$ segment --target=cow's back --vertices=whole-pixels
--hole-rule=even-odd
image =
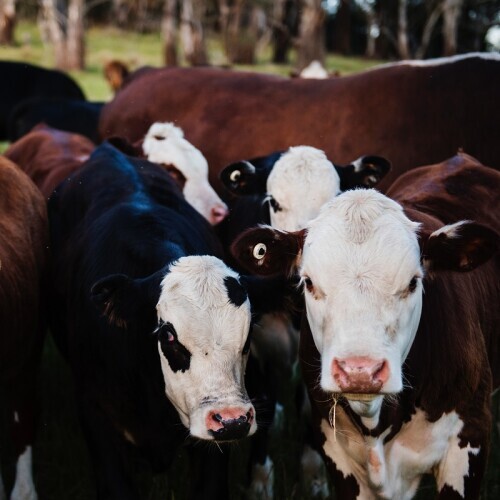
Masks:
[[[126,86],[103,110],[100,123],[100,136],[107,137],[121,133],[133,141],[141,139],[153,121],[173,121],[183,128],[188,139],[207,157],[211,170],[211,180],[219,189],[217,175],[224,166],[244,158],[256,157],[297,145],[305,144],[323,149],[331,160],[343,164],[365,154],[383,155],[391,160],[394,169],[382,183],[382,189],[408,168],[437,162],[454,154],[461,147],[493,167],[500,168],[500,145],[496,138],[496,118],[500,113],[500,104],[496,97],[500,79],[500,58],[493,56],[453,57],[436,63],[389,65],[342,78],[325,80],[287,79],[266,75],[201,68],[193,69],[170,68],[151,71]]]

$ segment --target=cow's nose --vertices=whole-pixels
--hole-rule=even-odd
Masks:
[[[228,214],[228,210],[227,206],[223,205],[220,205],[216,206],[211,209],[210,222],[214,225],[222,221]]]
[[[216,440],[221,441],[234,440],[243,438],[247,436],[254,418],[254,412],[252,408],[248,410],[237,407],[231,407],[208,412],[206,419],[206,425],[209,432]]]
[[[389,367],[386,360],[376,360],[364,356],[341,359],[335,358],[332,363],[332,375],[335,381],[343,392],[364,393],[374,393],[379,392],[383,385],[389,378]]]

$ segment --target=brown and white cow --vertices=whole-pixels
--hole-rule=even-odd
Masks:
[[[36,499],[36,492],[32,477],[32,449],[35,428],[36,382],[45,328],[41,289],[44,283],[47,261],[48,235],[46,208],[43,197],[32,182],[19,168],[6,158],[0,157],[0,382],[4,399],[2,403],[7,418],[8,430],[5,435],[10,436],[11,444],[8,448],[12,450],[16,461],[16,476],[10,499],[15,500]],[[3,483],[0,476],[0,498],[5,498]]]
[[[482,166],[463,153],[442,164],[408,172],[388,191],[392,199],[374,190],[354,190],[341,194],[325,206],[319,216],[303,231],[287,232],[262,227],[246,232],[233,247],[242,264],[257,273],[297,272],[303,284],[306,310],[302,323],[300,357],[314,413],[316,436],[340,498],[413,498],[423,474],[434,473],[440,498],[478,498],[489,447],[491,422],[490,401],[493,375],[498,386],[500,301],[499,216],[492,208],[499,205],[500,173]]]
[[[89,157],[95,146],[90,140],[81,135],[55,129],[44,124],[40,124],[34,127],[32,131],[11,145],[5,152],[5,156],[20,166],[23,171],[33,180],[46,198],[50,196],[54,189],[64,180],[76,171]]]
[[[399,63],[336,79],[317,80],[305,79],[287,79],[277,76],[204,68],[166,68],[151,70],[134,79],[105,106],[100,118],[99,131],[102,137],[124,136],[133,142],[143,137],[151,124],[157,121],[173,122],[184,130],[188,140],[204,153],[209,165],[211,183],[219,193],[224,192],[217,175],[225,166],[245,158],[254,158],[301,144],[317,147],[342,165],[368,152],[392,159],[393,169],[380,186],[386,187],[407,169],[440,161],[453,155],[460,146],[492,167],[500,168],[500,143],[498,136],[500,69],[500,56],[491,54],[470,54],[435,61]]]

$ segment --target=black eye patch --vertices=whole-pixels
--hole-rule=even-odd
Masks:
[[[239,307],[247,300],[247,293],[245,289],[238,280],[233,277],[228,276],[224,279],[224,283],[227,290],[229,301],[236,306]]]
[[[175,372],[180,371],[184,372],[190,368],[191,353],[179,342],[174,326],[170,322],[164,323],[161,322],[156,331],[161,349],[171,368]]]

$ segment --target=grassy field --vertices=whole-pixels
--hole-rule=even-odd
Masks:
[[[40,377],[40,405],[42,410],[34,454],[35,477],[40,500],[92,500],[94,497],[89,459],[76,416],[73,388],[68,368],[58,353],[49,337],[46,343]],[[89,100],[109,100],[112,95],[102,75],[102,65],[113,57],[123,60],[133,69],[146,64],[161,66],[161,42],[158,34],[141,35],[109,28],[89,28],[87,39],[87,67],[85,71],[71,73],[85,91]],[[298,452],[300,445],[300,429],[293,418],[286,423],[280,432],[273,435],[271,446],[272,455],[275,465],[276,499],[293,499],[306,498],[298,483]],[[21,22],[17,29],[17,46],[10,48],[0,47],[0,59],[20,60],[48,67],[53,67],[53,54],[41,41],[37,27],[33,23]],[[153,478],[145,472],[140,475],[142,497],[150,500],[182,499],[185,485],[189,480],[186,470],[184,453],[180,451],[178,459],[169,475],[165,474]],[[487,476],[484,481],[482,498],[488,500],[500,499],[500,440],[497,426],[495,426],[492,443],[492,454]],[[232,499],[244,498],[244,491],[241,486],[243,464],[248,453],[248,445],[244,444],[232,449],[231,462],[233,477],[231,484]],[[343,74],[360,71],[380,62],[329,55],[325,64],[329,70],[338,70]],[[257,66],[237,68],[287,75],[292,66],[278,66],[270,63],[270,50],[266,49],[260,54]],[[212,64],[225,64],[226,60],[221,46],[215,38],[210,38],[208,44]],[[12,483],[14,465],[8,458],[8,450],[2,449],[2,470],[5,474],[7,489]],[[433,480],[426,480],[422,486],[418,498],[424,500],[434,495]],[[496,422],[500,420],[499,412],[500,396],[497,395],[493,406]],[[174,493],[166,493],[171,486]]]

